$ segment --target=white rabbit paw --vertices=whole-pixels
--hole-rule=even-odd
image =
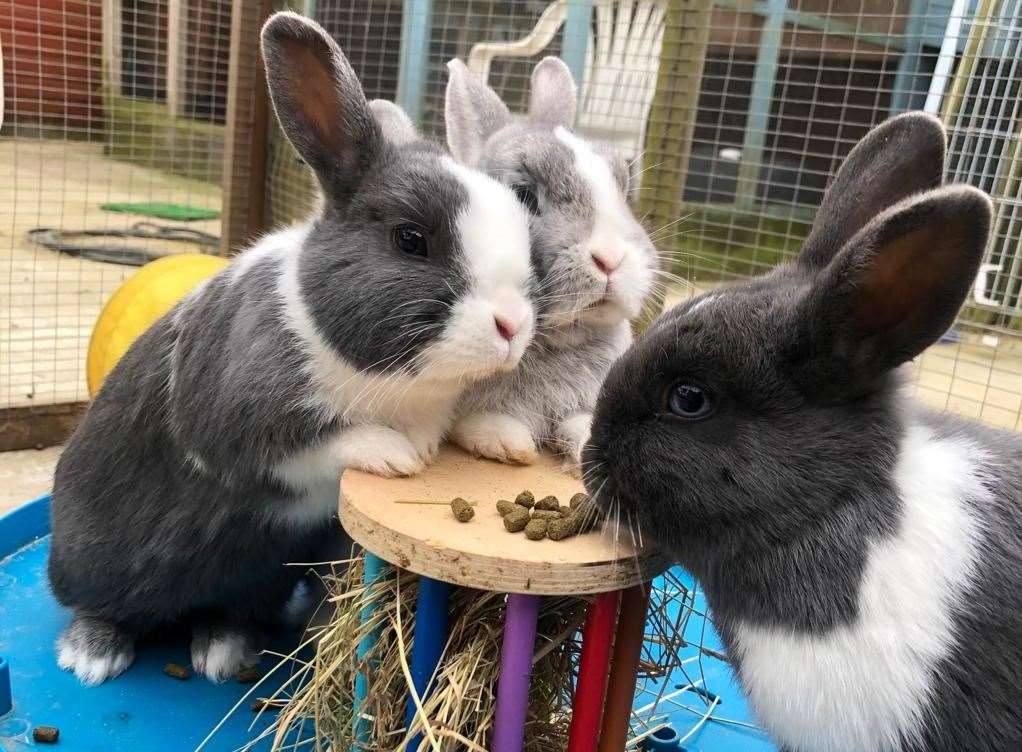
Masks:
[[[241,629],[201,624],[193,627],[191,647],[191,659],[193,668],[213,682],[220,683],[237,674],[241,669],[256,667],[260,661],[255,635],[247,631]]]
[[[528,426],[510,415],[491,413],[478,413],[463,417],[456,422],[452,432],[452,437],[456,443],[475,455],[511,464],[531,464],[535,462],[538,455],[536,443]]]
[[[416,475],[424,469],[426,461],[407,437],[393,429],[383,426],[362,425],[346,429],[342,437],[341,459],[344,468],[361,470],[385,477]]]
[[[131,665],[134,659],[134,636],[114,624],[98,618],[85,615],[76,615],[57,641],[57,662],[62,669],[72,671],[81,682],[88,686],[97,685],[120,674]]]
[[[582,454],[590,435],[592,419],[591,413],[585,412],[571,415],[562,420],[556,429],[557,437],[555,443],[559,451],[564,457],[563,469],[576,477],[581,477]]]

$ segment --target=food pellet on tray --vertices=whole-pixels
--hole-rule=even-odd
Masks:
[[[515,503],[508,500],[501,499],[496,502],[496,507],[500,515],[504,516],[511,512],[517,506]]]
[[[510,532],[520,532],[525,529],[530,520],[529,510],[522,508],[512,511],[503,517],[505,528]]]
[[[169,662],[164,665],[163,671],[166,675],[179,680],[186,680],[190,678],[190,671],[188,668],[172,662]]]
[[[33,740],[39,743],[50,744],[57,743],[59,736],[59,728],[52,726],[35,726],[32,733]]]
[[[543,540],[547,535],[549,519],[533,517],[528,523],[525,528],[525,536],[530,540]]]
[[[576,509],[571,516],[578,516],[580,521],[580,533],[590,532],[598,527],[602,521],[603,514],[591,499],[586,498]]]
[[[515,503],[520,505],[530,510],[535,504],[535,499],[533,494],[531,491],[525,490],[519,494],[515,499]]]
[[[570,515],[572,511],[571,506],[562,505],[559,509],[559,515],[562,517],[566,517]]]
[[[583,504],[584,502],[588,501],[589,497],[586,493],[577,493],[572,496],[569,502],[569,506],[571,510],[577,509],[579,505]]]
[[[235,678],[240,683],[246,684],[258,681],[262,675],[260,671],[257,667],[252,667],[248,668],[243,668],[238,671]]]
[[[474,516],[474,511],[470,503],[461,497],[457,497],[452,500],[450,504],[453,514],[458,521],[464,523],[470,521]]]
[[[532,510],[532,519],[556,519],[561,517],[560,511],[547,510],[537,509]]]
[[[547,536],[552,540],[559,541],[578,534],[581,527],[581,518],[578,514],[574,513],[568,517],[548,521]]]
[[[556,496],[549,495],[535,502],[535,510],[551,511],[555,511],[559,510],[559,502]]]

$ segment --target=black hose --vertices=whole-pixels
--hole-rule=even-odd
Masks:
[[[27,232],[27,239],[31,242],[70,256],[96,261],[132,266],[139,266],[168,255],[164,253],[153,253],[144,248],[109,244],[96,244],[82,243],[81,239],[96,238],[138,238],[142,239],[192,243],[198,245],[203,253],[217,255],[221,238],[209,233],[189,228],[159,225],[151,222],[139,222],[124,230],[82,230],[72,231],[49,228],[35,228]]]

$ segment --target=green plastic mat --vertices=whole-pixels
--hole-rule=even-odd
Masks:
[[[153,202],[149,203],[115,203],[100,204],[103,210],[116,212],[136,214],[155,217],[163,219],[182,221],[190,221],[216,219],[221,215],[219,211],[177,204]]]

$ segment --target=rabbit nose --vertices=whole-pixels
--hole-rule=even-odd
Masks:
[[[495,315],[494,320],[497,331],[504,340],[511,342],[519,329],[518,325],[499,315]]]
[[[598,269],[603,273],[608,276],[619,267],[623,259],[623,254],[616,254],[604,252],[591,252],[591,256]]]

